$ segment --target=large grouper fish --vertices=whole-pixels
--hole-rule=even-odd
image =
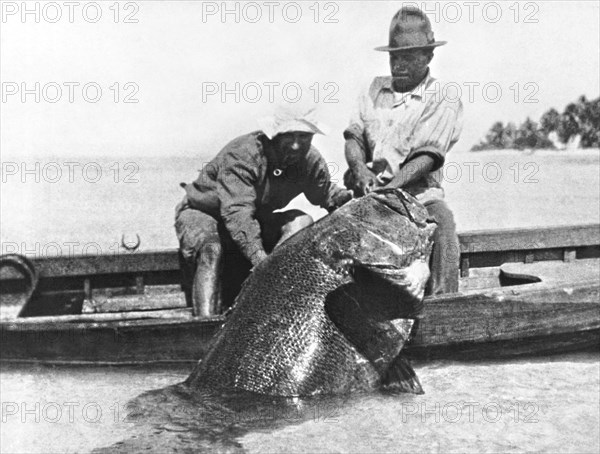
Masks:
[[[205,358],[200,361],[186,382],[190,389],[226,391],[246,391],[270,396],[303,397],[319,394],[337,394],[380,388],[404,392],[423,393],[422,388],[410,364],[400,353],[421,310],[425,284],[429,277],[429,260],[435,223],[429,219],[427,210],[413,197],[398,188],[376,192],[352,201],[285,241],[257,266],[245,282],[232,310]]]

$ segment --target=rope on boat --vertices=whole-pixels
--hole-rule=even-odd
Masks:
[[[13,267],[22,273],[26,280],[28,288],[25,294],[25,303],[23,306],[23,310],[27,306],[37,288],[39,281],[39,274],[31,260],[22,255],[14,254],[5,254],[0,256],[0,269],[6,267]]]

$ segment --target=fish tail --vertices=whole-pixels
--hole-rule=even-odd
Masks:
[[[385,374],[382,380],[382,390],[388,392],[398,392],[418,394],[424,394],[424,391],[418,378],[409,360],[403,354],[399,354],[394,360]]]

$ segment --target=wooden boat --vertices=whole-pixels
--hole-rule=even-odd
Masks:
[[[31,362],[86,364],[135,364],[195,362],[205,354],[216,331],[224,321],[224,316],[205,318],[194,317],[187,306],[179,285],[180,276],[177,250],[112,255],[37,258],[32,261],[39,278],[37,294],[23,306],[23,294],[27,293],[27,280],[15,269],[5,265],[0,271],[0,283],[2,287],[1,348],[0,357],[3,362]],[[414,358],[482,358],[551,353],[587,349],[599,350],[600,342],[600,225],[469,232],[461,234],[461,280],[459,293],[426,298],[424,315],[417,334],[407,349]]]

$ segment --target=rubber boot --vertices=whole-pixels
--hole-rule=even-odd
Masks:
[[[424,205],[429,213],[436,221],[438,225],[433,237],[433,248],[430,260],[430,264],[431,276],[425,291],[425,295],[438,295],[446,293],[453,293],[458,292],[459,276],[460,246],[456,230],[455,220],[452,212],[444,201],[437,200]]]
[[[193,306],[193,312],[194,316],[203,317],[210,317],[221,313],[222,309],[222,287],[221,283],[223,259],[222,248],[220,244],[212,243],[202,248],[197,258],[197,265],[194,276],[192,292]]]
[[[186,261],[183,256],[180,249],[178,251],[178,256],[181,274],[181,288],[184,293],[187,307],[193,307],[192,289],[193,281],[193,271],[190,266]]]

